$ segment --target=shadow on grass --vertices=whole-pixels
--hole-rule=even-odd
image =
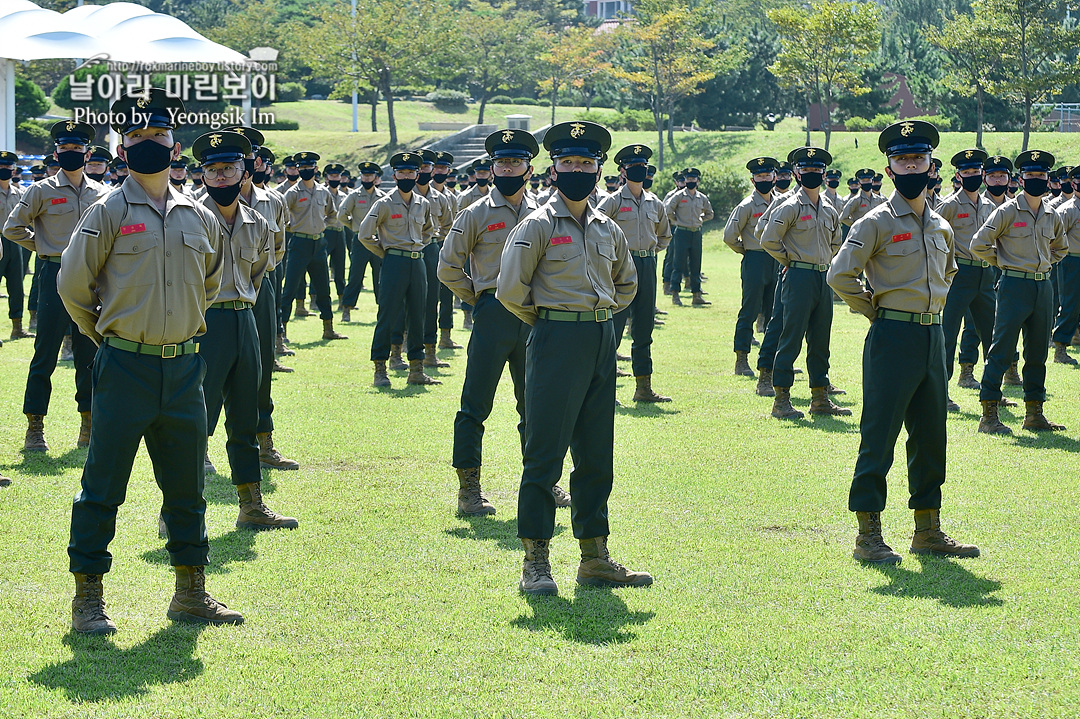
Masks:
[[[494,541],[502,550],[522,552],[523,548],[520,540],[517,535],[517,522],[516,517],[509,519],[499,520],[489,516],[481,516],[460,516],[459,519],[468,523],[468,526],[462,526],[443,530],[446,534],[455,538],[482,541]],[[565,531],[564,527],[557,524],[554,529],[554,535],[558,536]]]
[[[235,528],[228,532],[209,539],[209,547],[210,563],[206,568],[206,572],[210,574],[222,574],[230,571],[229,565],[238,562],[246,562],[256,560],[258,555],[254,547],[257,531],[253,530]],[[147,563],[165,566],[169,565],[169,557],[164,547],[144,552],[140,557]]]
[[[203,497],[208,504],[220,504],[238,506],[238,498],[236,486],[231,483],[231,475],[227,470],[228,465],[227,460],[218,472],[205,474]],[[262,479],[260,483],[263,496],[269,498],[276,490],[276,483],[270,478],[274,475],[272,470],[261,469]]]
[[[616,414],[646,418],[660,418],[680,414],[680,410],[667,406],[667,403],[641,402],[630,401],[630,402],[621,406],[615,406]]]
[[[46,688],[64,690],[69,701],[82,703],[121,699],[145,694],[153,686],[187,682],[201,675],[205,669],[202,661],[194,656],[201,625],[183,625],[173,623],[157,632],[143,642],[129,649],[120,649],[107,637],[84,636],[71,632],[62,640],[74,655],[71,659],[44,667],[29,677],[32,682]]]
[[[1019,446],[1062,450],[1070,452],[1080,452],[1080,439],[1068,436],[1061,432],[1048,432],[1030,433],[1026,430],[1022,430],[1017,427],[1018,432],[1013,435],[1013,443]]]
[[[29,476],[59,476],[72,467],[80,467],[84,465],[87,457],[87,449],[72,448],[58,456],[43,452],[27,452],[21,454],[21,459],[18,463],[6,465],[4,469],[9,469],[13,472]]]
[[[902,565],[870,565],[888,578],[891,584],[873,588],[873,592],[887,596],[932,599],[951,607],[1001,606],[1004,602],[991,594],[1001,588],[1001,582],[976,576],[961,564],[964,560],[955,560],[941,557],[920,555],[909,555],[905,560],[913,558],[922,565],[919,572],[909,570]]]
[[[636,639],[637,635],[626,628],[637,625],[643,625],[655,616],[654,612],[630,612],[625,603],[617,594],[622,591],[643,591],[635,588],[610,589],[575,586],[573,602],[561,596],[544,596],[522,595],[532,610],[532,615],[519,617],[509,622],[511,626],[532,631],[544,631],[553,630],[562,634],[565,639],[585,644],[601,644],[624,643]]]

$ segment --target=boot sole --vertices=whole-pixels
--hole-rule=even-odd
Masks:
[[[899,565],[902,561],[902,557],[898,556],[879,559],[869,559],[858,556],[858,554],[853,554],[853,558],[858,561],[865,564],[886,565]]]
[[[298,529],[298,522],[295,524],[290,524],[268,525],[252,523],[244,523],[238,522],[234,525],[239,529],[258,531],[267,531],[283,529]]]
[[[472,516],[490,516],[498,513],[494,507],[490,511],[484,510],[473,512],[468,512],[464,511],[459,508],[457,511],[457,516],[465,517]]]
[[[99,629],[87,630],[80,630],[72,626],[72,630],[82,636],[102,636],[114,634],[118,631],[116,627],[107,627]]]
[[[530,590],[523,587],[519,583],[519,591],[524,594],[535,596],[558,596],[558,588],[556,587],[534,589]]]
[[[910,552],[917,555],[930,555],[942,557],[969,558],[975,558],[980,556],[979,550],[977,549],[972,553],[958,553],[928,549],[917,549],[913,548],[910,548]]]
[[[169,610],[167,612],[167,618],[173,621],[191,624],[220,625],[240,625],[244,623],[244,619],[242,616],[236,619],[218,619],[206,618],[186,613]]]
[[[294,471],[299,470],[299,465],[293,466],[287,466],[260,462],[260,468],[265,469],[275,469],[285,471]]]
[[[642,587],[651,586],[653,582],[653,578],[631,582],[619,582],[592,577],[583,578],[579,577],[576,580],[578,584],[585,586],[609,588],[630,587]]]

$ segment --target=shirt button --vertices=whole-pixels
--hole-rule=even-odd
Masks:
[[[132,249],[134,250],[132,251],[136,251],[138,250],[138,246],[137,245],[133,245]]]
[[[171,316],[173,315],[173,311],[169,310],[168,312],[167,310],[167,316]]]
[[[171,281],[167,281],[167,286],[171,287],[172,286],[172,282]]]
[[[167,251],[166,254],[167,257],[171,257],[171,251]]]

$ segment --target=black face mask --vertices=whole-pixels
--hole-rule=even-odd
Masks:
[[[770,193],[775,185],[775,181],[754,181],[754,185],[757,192],[763,195]]]
[[[633,182],[644,182],[647,175],[648,169],[646,165],[633,165],[626,168],[625,172],[627,180]]]
[[[206,186],[207,192],[210,196],[219,206],[226,207],[230,206],[237,198],[240,192],[241,184],[242,183],[238,182],[234,184],[222,187],[216,187],[209,185]]]
[[[697,188],[698,186],[698,182],[696,181],[687,181],[685,184],[686,189],[690,189],[693,190]]]
[[[982,184],[983,179],[981,175],[977,175],[973,176],[961,176],[961,184],[964,190],[970,192],[974,192],[978,191]]]
[[[372,181],[361,181],[361,185],[363,189],[368,190],[369,190],[374,186],[374,182]]]
[[[862,191],[871,192],[873,188],[873,183],[860,183],[859,187],[860,187]]]
[[[203,181],[202,178],[198,177],[193,177],[192,182],[194,186],[199,187],[203,185]]]
[[[255,158],[244,158],[243,161],[245,170],[249,176],[254,175],[255,169]]]
[[[558,188],[560,192],[572,201],[580,201],[586,199],[596,186],[596,175],[590,173],[569,171],[570,172],[558,172]]]
[[[791,179],[777,179],[775,182],[775,187],[780,190],[784,191],[788,189],[791,183]]]
[[[0,168],[0,180],[10,180],[13,175],[13,169],[9,168]]]
[[[336,188],[340,186],[341,182],[340,180],[328,180],[327,182],[328,186],[332,188]]]
[[[883,186],[879,183],[873,183],[872,185],[872,189],[874,192],[878,192],[881,188]]]
[[[1070,183],[1061,183],[1061,193],[1067,195],[1072,194],[1073,190],[1073,185]]]
[[[644,189],[649,189],[653,186],[654,180],[653,178],[647,178],[642,183]]]
[[[122,185],[127,178],[129,176],[125,175],[118,175],[116,179],[115,184],[118,186]]]
[[[268,173],[264,171],[255,171],[252,175],[252,180],[255,185],[260,185],[266,182],[268,178]]]
[[[800,184],[805,188],[810,189],[815,189],[820,187],[824,179],[823,174],[815,172],[806,172],[801,174]]]
[[[997,185],[993,186],[987,185],[987,191],[992,195],[996,197],[1002,196],[1009,188],[1005,185]]]
[[[1024,191],[1030,195],[1037,197],[1045,195],[1048,189],[1048,179],[1028,178],[1023,180]]]
[[[301,180],[305,181],[309,181],[314,179],[315,174],[316,170],[312,168],[306,168],[308,169],[299,170],[299,176]]]
[[[91,173],[87,172],[85,175],[95,181],[100,182],[104,179],[106,173]],[[0,179],[5,179],[3,176],[3,171],[0,171]]]
[[[432,173],[431,178],[436,184],[444,184],[449,176],[448,173]]]
[[[401,192],[408,193],[412,191],[416,184],[416,179],[409,178],[411,179],[397,179],[396,182],[398,188]]]
[[[66,151],[59,151],[56,153],[57,159],[62,169],[69,171],[75,171],[84,167],[86,154],[83,152],[70,150]]]
[[[419,172],[416,181],[417,185],[425,186],[429,185],[432,179],[433,175],[431,172]]]
[[[831,179],[826,183],[829,188],[833,189],[837,189],[839,186],[839,180]]]
[[[1049,190],[1053,197],[1057,197],[1061,192],[1060,186],[1059,188],[1050,188]]]
[[[893,175],[893,182],[898,192],[904,197],[909,200],[914,200],[926,189],[929,181],[929,172],[903,175]]]
[[[525,179],[524,175],[507,177],[497,176],[493,178],[494,185],[503,196],[512,196],[523,188],[525,184]]]
[[[170,177],[169,182],[174,186],[178,187],[182,187],[185,183],[185,179],[178,179]]]
[[[153,140],[144,140],[125,148],[127,164],[130,170],[141,174],[152,175],[168,169],[172,161],[172,147],[163,145]]]
[[[489,178],[476,178],[476,185],[480,187],[486,187],[489,183]]]
[[[286,181],[295,181],[299,178],[298,172],[294,170],[293,172],[286,171]]]

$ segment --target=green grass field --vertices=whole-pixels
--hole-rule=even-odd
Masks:
[[[315,318],[290,323],[296,373],[275,376],[276,444],[303,464],[299,472],[264,473],[268,504],[301,520],[298,531],[256,534],[237,530],[234,492],[226,477],[208,478],[209,590],[248,619],[242,627],[195,629],[173,625],[164,617],[173,581],[155,524],[160,498],[146,454],[140,451],[119,520],[105,596],[120,632],[106,640],[69,634],[71,583],[65,550],[84,452],[74,449],[77,430],[70,363],[61,363],[46,431],[52,449],[46,457],[21,457],[21,401],[31,341],[9,342],[0,351],[0,468],[16,484],[0,492],[0,717],[645,717],[971,717],[1073,717],[1080,702],[1080,581],[1078,575],[1080,369],[1049,366],[1047,414],[1069,430],[1049,437],[1022,431],[1016,409],[1003,411],[1016,435],[1000,439],[977,434],[977,393],[952,388],[964,412],[949,417],[950,454],[943,518],[946,531],[983,549],[980,559],[955,561],[906,554],[911,528],[901,441],[885,518],[886,538],[906,556],[897,568],[868,568],[850,559],[855,527],[845,503],[859,439],[861,345],[867,322],[838,306],[834,321],[832,378],[855,417],[782,422],[769,417],[770,400],[753,395],[754,380],[733,376],[732,334],[738,299],[738,260],[713,232],[706,237],[705,267],[712,308],[673,308],[655,335],[655,388],[676,398],[670,405],[634,407],[632,379],[620,380],[618,395],[627,406],[617,411],[611,547],[616,560],[654,573],[656,584],[643,590],[579,590],[573,581],[578,554],[566,510],[560,510],[552,552],[559,597],[526,598],[516,591],[522,555],[516,535],[515,502],[520,465],[510,380],[505,376],[486,437],[484,485],[499,514],[478,520],[455,517],[456,483],[450,463],[452,428],[465,366],[465,351],[439,353],[451,362],[438,388],[411,388],[397,372],[392,391],[375,391],[368,354],[374,319],[372,294],[364,291],[346,342],[323,343]],[[222,426],[209,450],[220,470],[227,472]],[[810,392],[802,381],[793,390],[795,405],[805,410]]]

